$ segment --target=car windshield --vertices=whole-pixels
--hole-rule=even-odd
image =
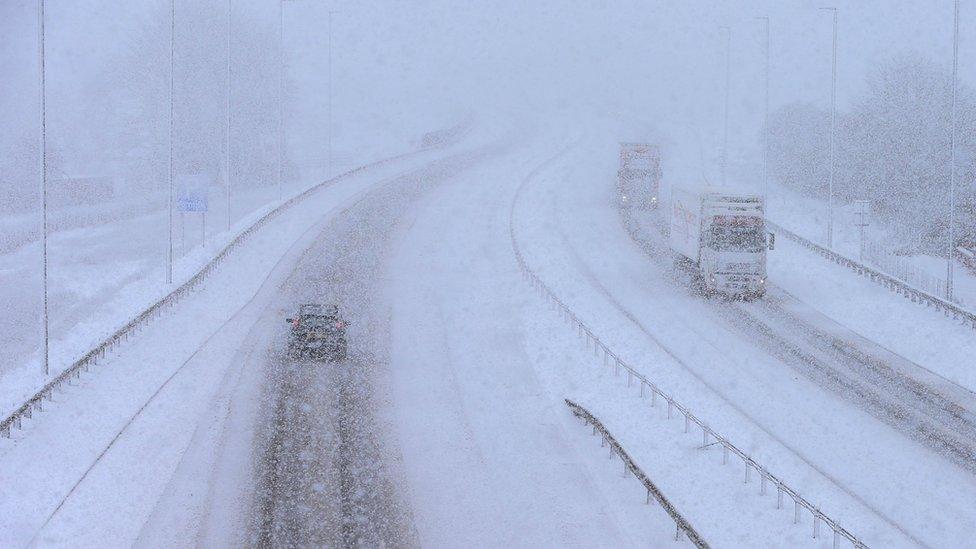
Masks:
[[[302,326],[318,328],[325,327],[332,327],[336,325],[339,320],[337,317],[320,315],[309,315],[302,319]]]
[[[707,244],[711,250],[727,252],[748,252],[753,253],[762,251],[765,245],[764,233],[760,227],[751,226],[747,227],[724,225],[713,225],[708,235]]]

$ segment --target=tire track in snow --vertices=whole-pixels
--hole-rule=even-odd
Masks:
[[[798,306],[798,301],[783,290],[772,286],[775,291],[758,303],[716,302],[708,303],[727,324],[744,336],[755,339],[775,357],[790,365],[813,381],[859,407],[910,438],[946,457],[972,474],[976,472],[976,416],[961,403],[890,366],[887,360],[900,361],[908,371],[921,371],[925,369],[892,352],[866,340],[859,344],[855,341],[860,336],[848,331],[846,340],[829,336],[789,311],[786,305],[790,299]],[[640,227],[631,219],[623,219],[630,236],[650,257],[663,266],[668,255],[649,238],[643,237]],[[687,328],[707,340],[707,335],[686,323]],[[687,282],[673,276],[675,286],[687,286]],[[878,352],[889,353],[889,360],[874,355]],[[968,395],[972,391],[947,382]],[[789,324],[790,328],[778,327],[777,324]]]
[[[345,317],[350,320],[348,361],[339,364],[284,360],[269,369],[269,401],[274,403],[268,427],[271,433],[266,444],[256,452],[262,457],[258,466],[259,507],[256,511],[258,546],[408,547],[417,545],[412,515],[398,487],[404,484],[391,477],[387,443],[376,419],[375,375],[386,366],[383,349],[371,349],[371,345],[387,345],[388,322],[374,298],[382,281],[377,277],[391,236],[404,211],[431,188],[486,155],[487,150],[451,159],[412,177],[400,178],[364,197],[330,224],[289,281],[289,311],[302,302],[338,303]]]

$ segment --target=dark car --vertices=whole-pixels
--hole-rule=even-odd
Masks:
[[[288,343],[288,355],[294,358],[308,357],[319,359],[329,359],[335,361],[340,361],[346,359],[347,347],[345,329],[348,324],[340,315],[337,305],[301,304],[296,317],[285,319],[291,326]]]

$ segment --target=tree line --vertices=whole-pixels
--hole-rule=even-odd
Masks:
[[[875,216],[885,220],[901,237],[906,252],[945,254],[949,214],[951,111],[951,73],[932,61],[916,54],[901,54],[880,65],[869,75],[867,85],[848,111],[836,113],[834,191],[835,206],[859,199],[870,199]],[[769,168],[771,178],[788,188],[822,199],[826,198],[829,174],[829,111],[809,103],[791,103],[770,114]],[[971,88],[960,83],[957,87],[956,175],[955,182],[956,212],[955,245],[973,246],[976,242],[976,98]]]

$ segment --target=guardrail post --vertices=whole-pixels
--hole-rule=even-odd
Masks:
[[[723,465],[729,464],[728,463],[729,453],[729,449],[728,445],[723,443]]]
[[[640,385],[640,397],[643,398],[644,398],[645,390],[645,383],[642,378]]]
[[[673,401],[669,399],[668,402],[668,408],[667,412],[668,412],[667,418],[670,419],[672,418]]]
[[[657,394],[658,394],[656,389],[652,387],[651,398],[651,405],[652,407],[656,407]]]
[[[765,470],[761,470],[763,471],[760,471],[761,483],[760,495],[766,495],[766,491],[767,477]]]
[[[781,486],[777,484],[777,509],[782,509],[783,507],[783,491]]]
[[[633,374],[632,370],[628,369],[628,376],[627,385],[629,388],[632,384]]]
[[[708,433],[707,429],[703,426],[702,427],[702,448],[703,450],[707,447],[708,443]]]
[[[646,505],[650,505],[652,501],[652,493],[650,489],[647,489],[646,501],[645,502]]]
[[[834,529],[833,532],[833,549],[839,549],[840,537],[838,530]]]
[[[748,484],[750,481],[750,469],[751,469],[750,465],[748,461],[744,461],[745,465],[745,467],[744,484]]]
[[[688,413],[683,411],[684,415],[684,432],[688,434],[690,427],[690,418]]]
[[[675,539],[674,537],[675,541],[680,541],[681,539],[681,530],[680,525],[676,520],[675,524],[676,528]]]
[[[795,499],[794,500],[794,524],[798,524],[800,521],[800,506],[799,502]]]
[[[820,525],[820,518],[819,514],[815,513],[813,515],[813,538],[816,539],[818,538]]]

